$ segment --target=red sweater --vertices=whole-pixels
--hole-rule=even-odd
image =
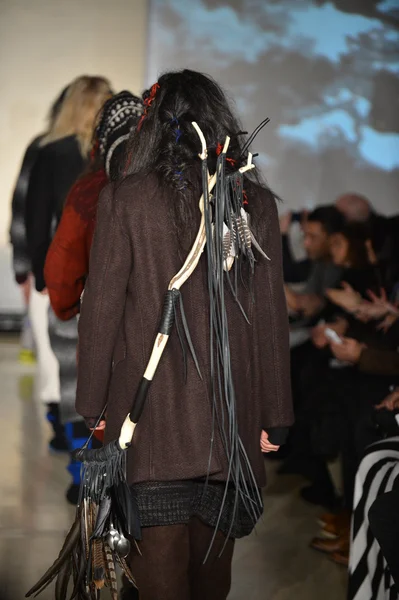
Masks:
[[[89,269],[89,263],[90,251],[95,227],[98,199],[101,191],[109,182],[103,169],[84,176],[77,181],[71,189],[67,197],[61,220],[47,254],[44,274],[52,308],[57,316],[63,320],[68,320],[79,313],[81,296]]]

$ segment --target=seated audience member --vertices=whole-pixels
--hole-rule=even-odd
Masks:
[[[298,407],[303,403],[301,379],[317,377],[320,369],[319,362],[324,363],[325,358],[313,345],[310,339],[310,328],[321,315],[328,305],[324,295],[325,290],[337,284],[340,280],[341,269],[332,264],[329,249],[331,234],[342,229],[344,221],[342,216],[334,206],[320,206],[303,219],[302,225],[304,233],[304,244],[311,266],[310,274],[301,293],[294,292],[287,284],[285,287],[286,297],[290,312],[291,382],[294,404]],[[287,444],[269,460],[275,458],[280,459],[292,454],[290,448],[290,437]],[[283,238],[291,220],[289,216],[283,216],[280,222]]]
[[[378,345],[376,340],[380,337],[374,327],[365,326],[365,320],[361,322],[356,313],[360,306],[367,304],[367,298],[371,295],[376,298],[381,289],[381,279],[378,264],[375,263],[374,256],[370,247],[367,229],[361,225],[346,225],[341,232],[336,233],[331,236],[331,255],[333,263],[341,268],[341,275],[342,279],[338,288],[326,290],[325,295],[336,308],[334,322],[317,326],[313,331],[312,337],[317,347],[321,348],[328,345],[328,341],[324,334],[327,328],[333,329],[340,335],[347,334],[349,330],[354,338],[360,338],[364,341],[370,338]],[[381,345],[388,346],[388,340]]]
[[[368,447],[357,471],[354,498],[349,567],[348,599],[367,598],[371,600],[390,600],[398,598],[399,584],[399,555],[398,550],[399,528],[399,425],[393,417],[393,432],[390,428],[388,435],[394,435]],[[399,388],[397,388],[376,408],[376,412],[394,415],[399,412]]]
[[[348,284],[361,296],[365,297],[370,290],[377,294],[381,288],[381,280],[377,262],[373,253],[370,241],[368,229],[364,226],[355,224],[347,224],[341,231],[333,234],[330,239],[330,251],[332,262],[342,269],[341,276],[341,280]],[[332,300],[331,295],[327,294],[330,300]]]
[[[349,366],[335,373],[334,379],[329,382],[323,400],[324,423],[329,423],[336,435],[340,435],[340,443],[336,446],[342,457],[344,488],[344,502],[345,510],[336,520],[334,524],[330,521],[323,533],[336,533],[337,537],[334,541],[317,538],[312,541],[312,545],[315,549],[330,553],[333,560],[341,564],[346,564],[348,560],[349,542],[349,515],[353,502],[353,492],[357,493],[355,482],[356,471],[365,449],[383,436],[385,430],[391,435],[396,432],[397,422],[385,411],[376,411],[382,408],[392,410],[396,405],[398,395],[389,396],[382,402],[392,384],[399,383],[399,355],[396,350],[399,344],[399,328],[396,321],[387,333],[380,334],[381,338],[386,338],[386,349],[373,345],[351,338],[342,338],[341,342],[330,342],[330,348],[335,358]],[[326,409],[326,398],[331,391],[335,409],[335,427]],[[390,306],[386,304],[385,311],[391,310]],[[355,506],[359,502],[355,497]],[[368,326],[375,328],[375,323]]]
[[[304,225],[304,244],[309,258],[312,262],[311,272],[302,293],[296,293],[287,284],[285,288],[287,303],[291,311],[291,375],[294,404],[301,405],[300,380],[303,376],[303,371],[310,367],[312,372],[317,372],[319,356],[310,341],[310,327],[320,316],[327,305],[324,295],[325,290],[337,284],[340,280],[341,269],[332,263],[329,248],[331,235],[342,227],[343,219],[339,212],[332,206],[321,206],[309,214]]]
[[[341,277],[341,269],[332,263],[330,251],[330,238],[336,232],[342,230],[343,222],[342,216],[334,206],[320,206],[308,215],[304,228],[304,245],[309,258],[312,262],[312,268],[303,293],[295,293],[287,286],[285,287],[287,304],[291,311],[309,318],[314,317],[321,313],[326,303],[324,295],[326,289],[334,287]]]
[[[370,289],[379,289],[378,273],[375,266],[371,264],[368,254],[366,233],[351,226],[344,226],[341,220],[336,226],[341,225],[341,231],[331,233],[328,240],[332,262],[342,278],[347,279],[356,289],[351,288],[357,305],[359,295]],[[326,354],[320,353],[316,350],[315,346],[311,346],[311,350],[306,351],[312,358],[310,371],[304,368],[303,363],[300,364],[300,372],[298,376],[298,381],[293,382],[300,388],[299,396],[309,396],[309,386],[314,387],[319,379],[323,379],[322,367],[327,368]],[[330,308],[331,314],[335,316],[334,325],[328,325],[341,335],[346,333],[348,326],[348,316],[340,306],[335,308]],[[318,348],[327,346],[328,340],[324,335],[326,326],[320,326],[313,331],[313,338]],[[325,295],[334,301],[334,294],[341,294],[341,289],[333,290],[324,290]],[[347,293],[349,283],[347,283],[343,291]],[[314,338],[321,338],[320,343]],[[297,409],[301,409],[297,402]],[[339,279],[335,284],[341,283]]]
[[[388,217],[375,213],[368,199],[359,194],[352,193],[348,193],[339,197],[335,204],[337,208],[344,216],[347,222],[357,222],[367,225],[370,231],[370,238],[379,263],[384,281],[384,285],[389,293],[392,291],[393,284],[399,280],[399,216]]]
[[[398,550],[399,530],[399,513],[398,509],[399,503],[399,486],[395,480],[395,489],[380,496],[376,499],[371,507],[368,515],[369,519],[370,530],[375,537],[381,549],[383,557],[386,562],[385,574],[391,576],[390,587],[391,597],[398,598],[399,594],[399,554]],[[399,436],[395,439],[399,445]]]
[[[340,357],[343,368],[339,370],[328,368],[319,374],[318,378],[308,379],[302,385],[302,396],[307,398],[296,417],[295,436],[293,441],[294,453],[303,452],[302,464],[306,465],[305,473],[313,482],[312,486],[301,491],[307,501],[333,506],[335,497],[331,480],[328,476],[326,460],[346,450],[344,464],[344,477],[346,505],[351,505],[351,491],[358,458],[367,444],[375,440],[376,432],[365,425],[372,407],[387,391],[390,383],[376,372],[368,372],[353,368],[353,362]],[[346,225],[342,231],[331,236],[331,255],[334,263],[342,268],[342,277],[349,281],[343,289],[328,290],[325,295],[337,304],[337,316],[335,322],[316,327],[312,335],[315,345],[320,349],[328,347],[329,341],[325,333],[327,326],[340,336],[347,334],[357,337],[358,348],[363,348],[365,341],[373,343],[373,351],[388,351],[397,347],[382,332],[378,332],[374,325],[358,322],[353,313],[362,302],[366,302],[365,297],[369,290],[377,291],[380,285],[378,269],[373,260],[367,240],[367,231],[360,226]],[[355,451],[349,433],[355,425],[358,431]],[[361,389],[365,400],[359,404],[357,399]],[[345,343],[339,346],[341,353],[346,347]],[[344,431],[348,431],[348,439],[344,439]],[[368,355],[367,351],[364,355],[365,362]],[[355,423],[359,416],[359,424]],[[341,296],[347,299],[343,302]]]

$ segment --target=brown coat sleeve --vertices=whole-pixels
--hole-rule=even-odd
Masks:
[[[113,197],[113,186],[109,185],[101,194],[98,207],[96,228],[90,258],[89,275],[83,296],[79,326],[79,354],[76,411],[84,417],[95,417],[100,415],[106,403],[111,373],[113,352],[118,331],[124,312],[127,286],[132,266],[132,253],[129,239],[123,228],[122,221],[117,213],[117,205]]]
[[[359,370],[363,372],[377,375],[398,376],[399,374],[399,353],[392,351],[373,348],[367,348],[362,351],[358,365]]]

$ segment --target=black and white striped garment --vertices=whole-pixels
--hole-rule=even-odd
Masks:
[[[393,437],[376,443],[369,446],[357,472],[354,499],[354,512],[352,521],[351,544],[349,570],[349,581],[348,600],[399,600],[399,595],[379,546],[369,527],[368,514],[371,506],[377,497],[393,489],[399,488],[399,437]]]

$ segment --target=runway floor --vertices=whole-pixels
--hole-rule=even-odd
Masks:
[[[67,456],[49,454],[47,445],[51,432],[44,418],[44,409],[34,401],[34,368],[18,364],[18,339],[4,335],[0,340],[0,445],[1,475],[0,502],[0,597],[9,600],[22,600],[26,591],[43,573],[57,556],[66,531],[75,511],[65,502],[64,493],[69,483],[69,476],[66,470]],[[330,562],[328,558],[309,549],[308,542],[317,532],[316,518],[321,511],[304,503],[297,495],[303,482],[300,478],[274,475],[275,464],[266,463],[270,482],[265,492],[265,517],[252,536],[237,543],[234,560],[232,590],[228,600],[345,600],[346,570]],[[45,600],[55,600],[52,588],[39,597]]]

